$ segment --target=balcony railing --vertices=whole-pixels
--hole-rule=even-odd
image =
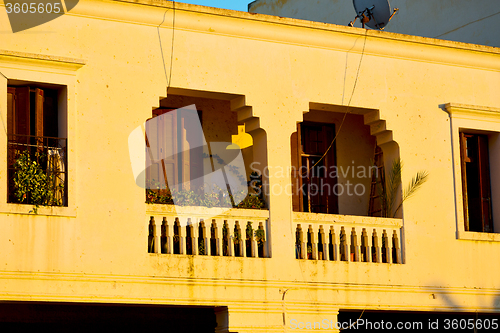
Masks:
[[[148,233],[148,253],[188,255],[194,255],[265,258],[269,256],[269,246],[267,234],[269,213],[265,210],[232,209],[226,210],[219,208],[193,207],[180,207],[172,205],[148,205],[149,224]]]
[[[403,220],[371,217],[362,217],[305,213],[294,213],[294,226],[296,239],[295,246],[296,259],[322,260],[333,261],[380,263],[402,263],[400,236]]]
[[[67,206],[67,139],[63,138],[8,134],[7,160],[8,168],[8,200],[12,203],[16,203],[33,204],[55,206]],[[30,170],[37,174],[23,174],[23,170]],[[37,195],[34,194],[35,190],[39,192]]]

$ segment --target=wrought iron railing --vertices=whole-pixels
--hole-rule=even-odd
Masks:
[[[67,138],[35,136],[14,134],[8,134],[7,156],[8,180],[8,202],[12,203],[33,204],[43,206],[67,206],[68,183],[67,152]]]

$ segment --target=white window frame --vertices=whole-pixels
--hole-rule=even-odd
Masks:
[[[39,206],[36,215],[47,216],[76,217],[76,163],[77,159],[76,142],[76,94],[77,72],[86,63],[82,60],[35,54],[0,50],[0,88],[0,119],[3,126],[0,132],[0,181],[6,183],[1,188],[6,189],[7,169],[7,138],[6,133],[7,119],[7,88],[8,82],[16,81],[55,85],[62,87],[58,111],[66,114],[66,124],[62,126],[67,131],[60,134],[67,138],[68,203],[68,207],[46,206]],[[7,191],[3,189],[0,193],[0,215],[4,213],[13,214],[34,214],[33,205],[7,203]]]
[[[451,103],[443,105],[450,116],[450,123],[452,146],[453,167],[455,187],[455,197],[457,232],[457,239],[471,240],[476,241],[500,241],[500,173],[495,173],[496,166],[500,166],[500,108]],[[489,156],[492,206],[493,224],[494,233],[465,231],[465,226],[463,206],[462,173],[460,149],[460,132],[472,132],[480,134],[485,134],[489,136]]]

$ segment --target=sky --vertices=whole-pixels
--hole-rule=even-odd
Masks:
[[[206,6],[222,8],[242,11],[247,12],[248,10],[248,4],[254,0],[181,0],[177,2],[180,2],[194,4]]]

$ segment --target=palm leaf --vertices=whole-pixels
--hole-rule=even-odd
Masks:
[[[391,213],[395,204],[396,198],[401,182],[401,176],[403,164],[400,159],[394,159],[389,175],[389,178],[387,183],[386,200],[386,216],[391,216]]]
[[[423,170],[419,171],[418,171],[415,177],[413,177],[410,183],[404,191],[403,194],[402,199],[400,203],[396,209],[393,216],[394,217],[399,209],[402,207],[403,202],[413,196],[422,186],[428,179],[429,175],[427,171]]]

